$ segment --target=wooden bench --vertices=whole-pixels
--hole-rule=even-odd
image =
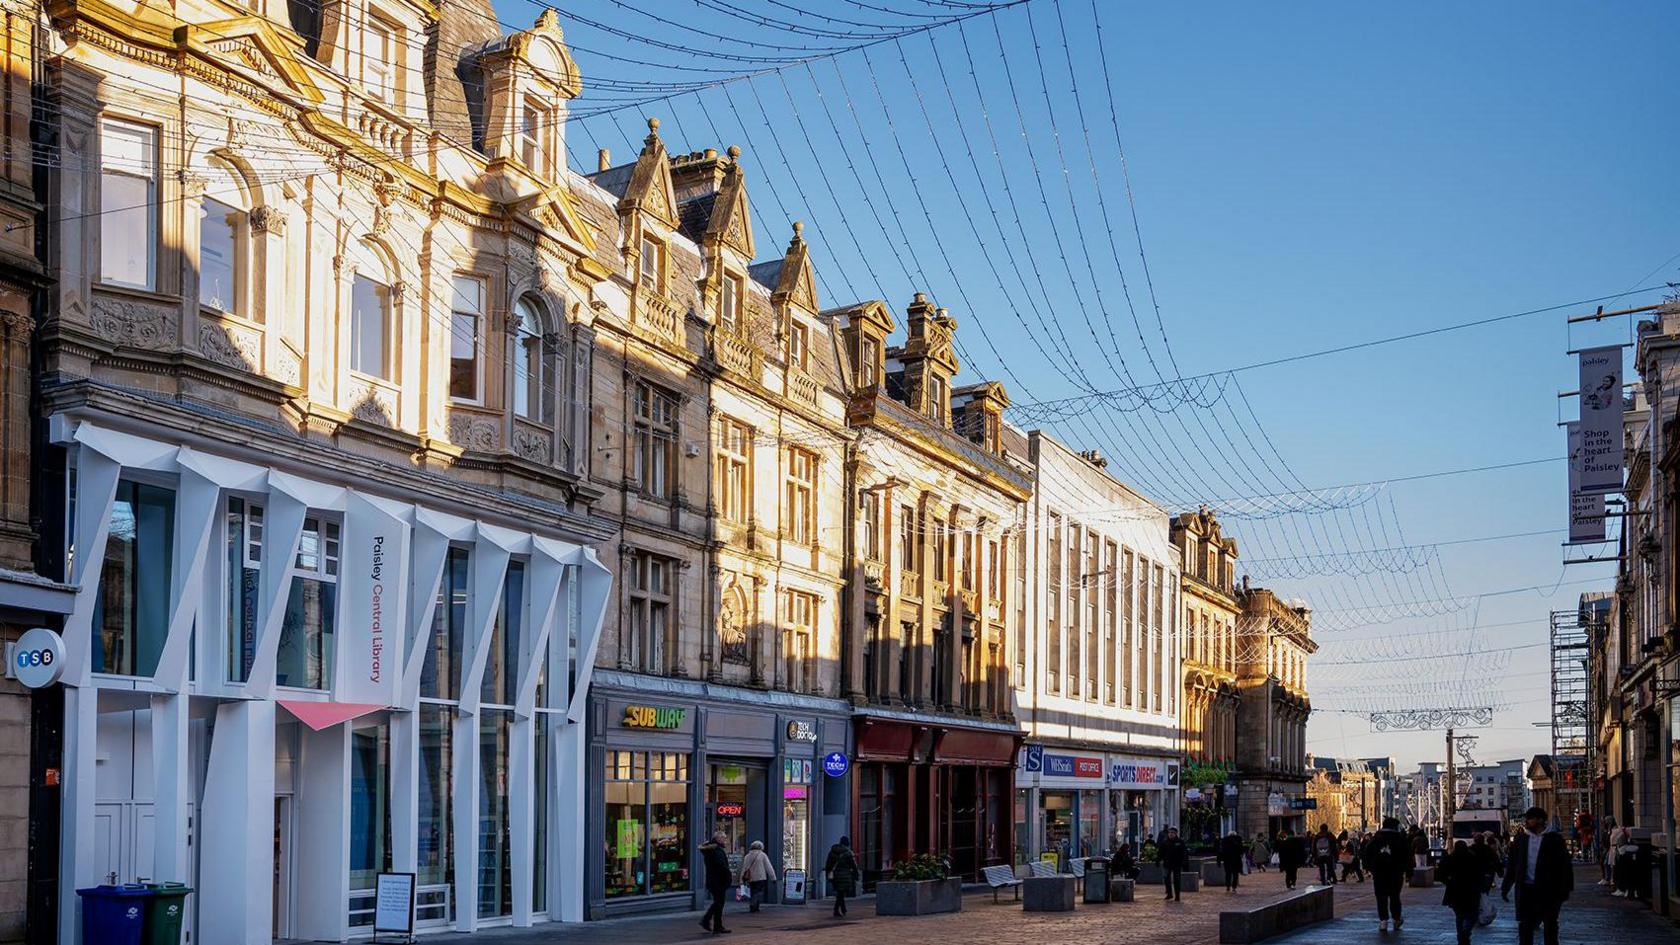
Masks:
[[[1300,928],[1330,920],[1334,917],[1333,886],[1309,888],[1280,900],[1244,910],[1222,911],[1220,915],[1220,935],[1218,941],[1224,945],[1245,945]]]
[[[1013,888],[1017,902],[1021,897],[1022,879],[1016,877],[1012,868],[1004,865],[983,867],[982,874],[984,880],[994,893],[994,903],[998,902],[998,891],[1003,888]]]
[[[1053,863],[1041,860],[1029,861],[1028,867],[1030,871],[1029,878],[1053,878],[1060,874]]]

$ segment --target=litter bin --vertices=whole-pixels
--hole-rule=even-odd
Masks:
[[[82,901],[83,921],[83,941],[105,945],[141,945],[146,901],[152,893],[146,887],[136,884],[123,885],[103,885],[75,890]]]
[[[1110,860],[1103,857],[1088,857],[1085,862],[1084,886],[1083,899],[1087,903],[1111,901],[1109,882]]]
[[[193,890],[182,882],[147,883],[146,888],[150,894],[145,903],[144,931],[140,945],[180,945],[185,910],[183,901]]]

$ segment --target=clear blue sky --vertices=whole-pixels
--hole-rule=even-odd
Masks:
[[[1156,381],[1155,371],[1196,375],[1331,346],[1680,280],[1680,92],[1672,73],[1680,6],[1667,2],[1420,4],[1379,8],[1330,3],[1157,5],[1035,0],[1027,4],[729,85],[570,123],[574,165],[592,170],[597,146],[629,161],[654,114],[672,151],[743,145],[761,257],[780,251],[798,218],[815,246],[827,305],[877,295],[899,306],[924,288],[958,317],[968,378],[1005,379],[1018,402]],[[1627,337],[1626,319],[1595,334],[1566,335],[1562,312],[1239,374],[1259,425],[1230,387],[1219,405],[1123,414],[1110,407],[1053,426],[1066,441],[1104,449],[1118,471],[1169,504],[1283,490],[1293,473],[1313,487],[1563,455],[1556,391],[1573,388],[1569,344]],[[1485,759],[1546,750],[1546,659],[1545,616],[1609,573],[1604,566],[1561,568],[1558,534],[1442,547],[1421,571],[1386,554],[1316,560],[1385,565],[1369,575],[1267,581],[1320,607],[1322,652],[1309,681],[1319,706],[1354,705],[1356,687],[1384,688],[1421,705],[1459,685],[1508,707],[1481,739]],[[561,13],[588,88],[576,114],[665,93],[665,85],[750,72],[955,12],[930,0],[660,3],[578,0]],[[1249,557],[1298,556],[1562,528],[1563,466],[1550,464],[1394,485],[1354,510],[1229,523]],[[1325,711],[1314,717],[1308,747],[1322,754],[1394,754],[1406,763],[1441,755],[1438,735],[1373,736],[1361,717]],[[1352,605],[1393,617],[1399,603],[1559,582],[1555,592],[1501,595],[1445,613],[1350,629]],[[1169,359],[1139,263],[1113,125],[1120,128]],[[497,9],[511,26],[534,20],[536,4],[502,0]],[[1464,661],[1415,656],[1529,645]],[[729,8],[793,24],[752,24]],[[1387,664],[1346,663],[1387,653],[1403,658]]]

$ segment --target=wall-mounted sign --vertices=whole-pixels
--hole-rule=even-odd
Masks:
[[[789,741],[812,742],[817,741],[817,732],[815,724],[806,720],[790,720],[786,726],[786,736]]]
[[[716,808],[717,816],[721,818],[739,818],[744,816],[746,811],[745,804],[740,802],[732,802],[727,801],[717,803]]]
[[[1137,759],[1111,760],[1108,769],[1108,781],[1111,786],[1134,789],[1163,789],[1166,782],[1164,766],[1159,762]]]
[[[1042,746],[1036,745],[1027,745],[1024,749],[1024,769],[1029,773],[1038,773],[1043,771],[1043,763],[1044,755]]]
[[[409,525],[366,498],[352,492],[346,508],[341,546],[340,590],[345,606],[338,631],[340,635],[337,700],[384,706],[396,700],[396,677],[401,674],[395,662],[406,614]]]
[[[824,756],[822,764],[825,774],[831,777],[843,777],[849,769],[849,760],[843,752],[832,752]]]
[[[12,647],[8,674],[25,687],[35,689],[52,685],[59,680],[63,672],[64,656],[63,641],[58,633],[48,628],[35,628],[24,632]]]
[[[671,730],[681,728],[686,717],[686,709],[680,708],[627,705],[621,723],[626,728]]]
[[[1317,798],[1309,797],[1292,797],[1289,799],[1291,809],[1296,810],[1317,810]]]
[[[1093,778],[1100,779],[1105,775],[1103,758],[1099,757],[1050,754],[1043,754],[1043,774],[1056,777]]]

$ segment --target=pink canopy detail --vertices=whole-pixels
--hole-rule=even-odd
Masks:
[[[297,700],[277,700],[278,704],[312,729],[318,731],[385,708],[385,706],[377,704],[349,703]]]

